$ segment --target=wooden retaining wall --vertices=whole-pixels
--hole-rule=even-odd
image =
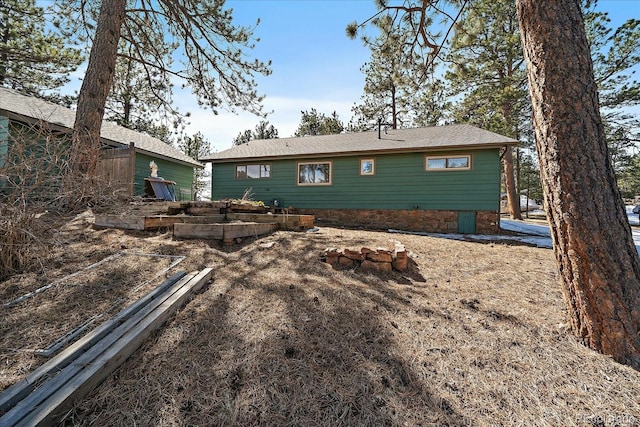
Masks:
[[[124,217],[113,215],[100,215],[95,217],[94,225],[97,227],[125,229],[126,230],[151,231],[165,228],[172,229],[174,224],[179,223],[198,223],[202,224],[209,223],[219,223],[224,221],[224,215],[197,216],[170,216],[160,215],[140,217],[135,216],[129,217]]]
[[[174,237],[182,238],[209,239],[216,239],[228,241],[238,238],[251,237],[255,237],[266,234],[270,234],[278,229],[278,224],[274,223],[239,222],[237,223],[202,224],[184,224],[178,223],[174,224]]]
[[[128,230],[148,231],[166,228],[175,230],[174,224],[216,224],[225,223],[229,221],[238,221],[256,223],[264,223],[277,224],[277,229],[281,230],[302,231],[313,228],[315,219],[313,215],[262,214],[240,213],[229,213],[227,214],[211,214],[204,216],[193,216],[179,215],[175,216],[167,215],[168,216],[161,215],[141,217],[124,217],[113,215],[102,215],[96,216],[94,226],[99,227],[124,229]]]

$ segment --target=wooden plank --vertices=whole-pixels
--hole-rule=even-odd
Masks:
[[[223,239],[223,235],[224,229],[223,224],[175,224],[173,232],[174,237],[183,238],[219,239]]]
[[[213,270],[209,267],[199,273],[185,284],[180,287],[159,305],[143,316],[136,316],[129,321],[135,321],[132,327],[114,342],[107,346],[100,343],[94,351],[100,355],[85,366],[60,388],[26,416],[19,419],[20,425],[31,426],[50,425],[57,421],[73,404],[76,400],[80,399],[96,387],[119,366],[147,339],[150,334],[161,326],[179,308],[187,302],[192,293],[199,291],[210,280]]]
[[[220,208],[216,207],[189,207],[184,211],[188,214],[193,215],[214,215],[219,214],[221,213]]]
[[[258,206],[250,204],[235,203],[231,203],[228,209],[232,212],[245,212],[254,213],[252,212],[259,213],[266,213],[267,209],[265,206]]]
[[[170,277],[144,296],[121,311],[110,319],[103,323],[97,328],[71,345],[56,356],[37,368],[24,379],[14,384],[0,393],[0,414],[3,414],[23,399],[40,383],[45,379],[53,375],[67,366],[77,359],[81,354],[101,340],[113,330],[139,311],[151,301],[157,298],[164,292],[185,276],[186,272],[178,272]]]
[[[231,213],[226,216],[230,220],[250,221],[263,223],[266,222],[277,222],[280,229],[289,230],[294,230],[305,229],[314,227],[314,221],[315,217],[313,215],[273,214],[261,214],[239,213]]]
[[[136,155],[135,146],[134,142],[130,142],[129,151],[129,166],[127,172],[129,196],[134,196],[135,173]]]
[[[168,227],[172,228],[175,223],[187,222],[184,220],[188,217],[182,216],[152,216],[150,217],[144,217],[144,230],[152,230],[159,229],[163,227]]]
[[[220,240],[265,235],[277,230],[278,226],[276,223],[246,223],[241,223],[205,224],[174,224],[174,237],[183,238],[216,239]]]
[[[173,227],[177,223],[196,223],[200,224],[207,223],[218,223],[224,221],[224,215],[198,216],[191,217],[191,216],[160,216],[152,216],[144,218],[145,224],[145,230],[157,229],[163,227]]]
[[[144,222],[144,218],[134,217],[123,217],[108,215],[101,215],[95,217],[94,225],[97,227],[116,228],[143,231],[145,226]]]
[[[229,223],[223,224],[223,239],[229,239],[258,236],[271,233],[279,227],[276,223],[257,223]]]
[[[29,423],[23,424],[22,419],[32,412],[39,405],[67,383],[77,374],[88,366],[107,349],[138,324],[143,319],[151,313],[191,280],[195,275],[191,274],[184,277],[155,299],[151,301],[140,310],[116,328],[109,332],[103,339],[96,343],[81,354],[70,364],[58,372],[56,376],[51,378],[21,400],[16,405],[0,418],[0,425],[30,425]]]

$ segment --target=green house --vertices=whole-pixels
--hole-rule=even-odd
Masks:
[[[256,200],[262,200],[267,204],[305,214],[314,214],[318,221],[343,225],[383,229],[389,228],[413,231],[475,233],[494,233],[499,227],[501,154],[507,146],[518,144],[516,140],[471,126],[456,125],[293,138],[255,140],[206,157],[202,161],[212,163],[212,199],[239,198],[247,191]]]
[[[171,183],[171,188],[177,200],[190,200],[193,196],[194,169],[204,167],[201,163],[186,155],[170,145],[154,137],[105,121],[101,129],[101,157],[98,167],[99,175],[111,184],[115,182],[131,195],[143,195],[152,191],[149,184],[151,172],[150,165],[152,161],[158,166],[158,176]],[[70,136],[75,119],[75,111],[34,97],[26,96],[10,89],[0,88],[0,167],[7,153],[12,134],[25,133],[25,129],[29,130],[35,127],[46,127],[52,134],[60,136]]]

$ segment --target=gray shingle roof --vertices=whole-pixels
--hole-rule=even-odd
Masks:
[[[6,112],[26,118],[32,121],[44,121],[71,130],[75,120],[75,111],[37,98],[23,95],[16,91],[0,87],[0,114]],[[143,133],[128,129],[111,122],[104,121],[101,128],[101,138],[107,145],[129,145],[130,142],[134,142],[137,151],[161,157],[196,167],[202,167],[202,164],[171,146],[156,138]]]
[[[378,131],[317,136],[260,140],[253,140],[249,142],[206,157],[200,160],[218,163],[242,160],[251,160],[296,157],[310,157],[372,154],[390,152],[433,151],[439,151],[496,147],[507,145],[515,145],[519,141],[466,124],[382,131],[378,140]]]

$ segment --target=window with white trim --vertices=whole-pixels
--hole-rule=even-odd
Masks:
[[[332,162],[302,162],[297,165],[298,172],[297,185],[331,185],[332,167]]]
[[[425,160],[425,168],[427,171],[450,170],[467,170],[471,169],[471,155],[458,155],[456,156],[427,156]]]
[[[259,179],[270,178],[271,174],[271,165],[267,164],[250,164],[246,165],[236,165],[236,179]]]
[[[371,158],[367,159],[361,159],[360,162],[360,175],[367,176],[371,175],[375,175],[375,159]]]

